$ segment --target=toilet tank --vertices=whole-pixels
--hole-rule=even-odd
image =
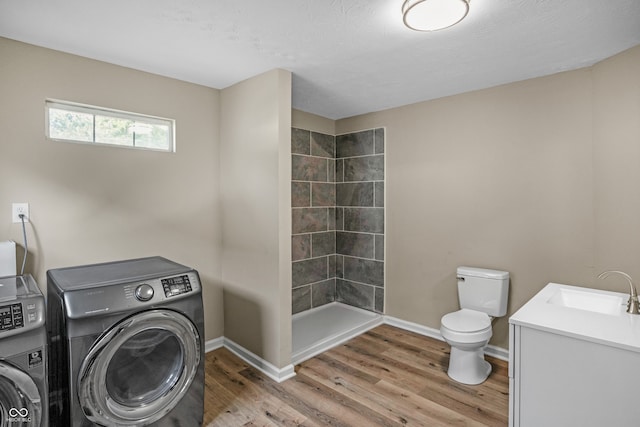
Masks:
[[[457,276],[458,292],[460,307],[474,310],[484,312],[493,317],[500,317],[505,315],[507,310],[508,291],[509,281],[509,273],[505,271],[494,270],[471,267],[457,267]]]

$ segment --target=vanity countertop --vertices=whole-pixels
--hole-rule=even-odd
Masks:
[[[620,293],[554,283],[549,283],[514,314],[509,319],[509,324],[524,326],[548,332],[602,344],[636,352],[640,352],[640,315],[626,314],[626,305],[629,295],[624,293]],[[564,304],[559,302],[561,295],[576,296],[577,300],[586,301],[584,308],[575,308],[570,305],[581,306],[582,302]],[[609,308],[600,313],[600,300],[605,305],[609,304]],[[615,305],[611,306],[611,301],[615,301]],[[592,305],[589,301],[596,301]]]

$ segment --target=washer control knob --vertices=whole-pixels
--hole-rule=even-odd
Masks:
[[[135,296],[138,300],[143,302],[148,301],[152,298],[154,294],[154,290],[153,289],[150,285],[146,284],[140,284],[135,290]]]

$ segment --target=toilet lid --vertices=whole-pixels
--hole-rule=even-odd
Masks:
[[[483,330],[491,326],[491,318],[486,313],[467,309],[460,309],[462,310],[447,314],[442,318],[441,322],[443,326],[453,331],[464,332],[469,332],[467,333]]]

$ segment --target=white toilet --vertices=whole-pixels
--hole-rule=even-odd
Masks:
[[[457,272],[458,295],[461,310],[442,316],[440,334],[451,347],[448,375],[457,382],[473,385],[483,383],[491,372],[491,366],[484,358],[484,350],[492,335],[492,318],[506,315],[507,306],[509,279],[509,272],[469,267],[458,267]]]

